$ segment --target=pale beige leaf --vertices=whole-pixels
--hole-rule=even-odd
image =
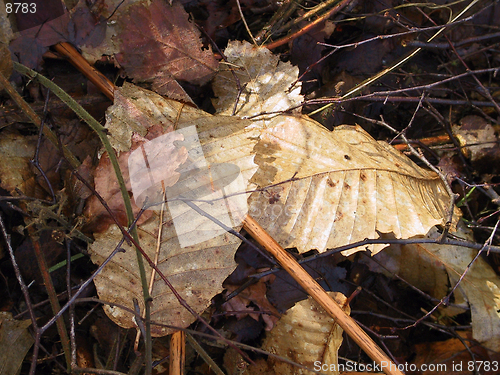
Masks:
[[[196,240],[206,232],[204,225],[192,220],[187,211],[175,211],[175,217],[166,207],[163,223],[159,224],[159,212],[155,211],[152,218],[138,227],[141,245],[151,259],[156,257],[158,227],[162,228],[161,243],[158,256],[159,269],[167,277],[174,287],[193,309],[199,313],[207,308],[213,296],[222,291],[222,281],[235,269],[234,254],[241,240],[228,233],[224,233],[204,242],[182,247],[179,241],[179,235]],[[156,119],[166,125],[172,124],[178,131],[194,126],[202,145],[203,154],[209,164],[229,162],[236,164],[246,185],[257,168],[253,161],[252,151],[258,138],[258,129],[251,129],[252,121],[222,116],[216,117],[169,100],[161,100],[156,94],[129,85],[121,94],[127,97],[118,103],[134,104],[131,108],[132,125],[139,124],[134,130],[153,127],[150,114],[160,114]],[[135,250],[125,245],[126,252],[118,254],[98,276],[94,281],[100,298],[133,308],[132,299],[136,298],[142,303],[142,291]],[[162,280],[156,275],[151,294],[153,298],[151,309],[151,319],[156,322],[185,328],[195,319],[178,301]],[[92,261],[100,265],[122,237],[116,225],[112,225],[104,232],[95,234],[96,241],[90,248]],[[109,317],[119,325],[129,328],[134,326],[132,315],[116,307],[106,306],[105,310]],[[153,326],[153,336],[161,336],[171,333],[172,329]],[[127,109],[120,109],[126,122]],[[116,113],[116,107],[121,104],[116,104],[110,113]],[[151,268],[147,266],[148,279],[151,274]],[[123,140],[115,143],[123,147]],[[169,162],[168,157],[165,161],[167,167]],[[133,132],[128,128],[127,135]],[[121,139],[127,139],[122,133]],[[238,225],[234,225],[238,231]]]
[[[11,375],[19,373],[22,364],[28,351],[33,344],[34,340],[28,329],[31,324],[31,320],[16,320],[12,318],[12,314],[7,312],[0,312],[0,375]]]
[[[30,168],[30,161],[34,156],[36,145],[36,137],[21,135],[14,131],[4,130],[1,135],[0,140],[0,158],[2,161],[0,164],[0,186],[4,189],[12,193],[16,188],[27,194],[31,192],[26,190],[33,188],[26,186],[30,183],[33,184],[33,174]]]
[[[280,111],[286,110],[301,103],[303,98],[300,94],[301,87],[300,82],[291,87],[297,80],[299,69],[287,62],[281,62],[278,56],[274,55],[266,47],[256,47],[247,42],[234,41],[229,43],[224,52],[229,64],[221,63],[221,71],[214,80],[213,89],[218,99],[214,100],[214,104],[219,114],[231,115],[237,98],[238,102],[235,114],[242,117],[255,115],[263,112]],[[237,75],[242,91],[238,99],[238,87],[232,71]]]
[[[449,285],[454,286],[467,267],[477,254],[477,250],[447,245],[433,244],[410,244],[403,246],[392,246],[377,254],[376,258],[390,271],[397,274],[416,287],[436,298],[441,299],[449,293]],[[440,310],[448,315],[455,315],[461,313],[470,308],[471,314],[473,338],[495,352],[500,350],[500,343],[497,339],[500,335],[500,278],[482,257],[478,257],[461,282],[459,287],[455,290],[453,304],[459,306],[450,306]],[[465,228],[463,222],[458,223],[456,235],[474,243],[474,239],[469,229]],[[439,234],[433,227],[427,236],[431,238],[438,238]],[[375,271],[382,271],[372,261],[365,262]]]
[[[335,128],[333,132],[328,131],[314,121],[306,117],[279,116],[273,119],[263,132],[255,149],[256,154],[255,161],[260,167],[251,180],[260,187],[281,183],[265,191],[253,193],[249,201],[249,213],[284,247],[296,247],[301,253],[314,248],[321,252],[328,248],[333,248],[368,238],[378,238],[378,232],[393,233],[398,238],[407,238],[426,233],[432,226],[444,223],[449,197],[442,182],[435,173],[421,168],[384,142],[377,142],[360,127],[344,126]],[[380,251],[384,246],[373,246],[374,252]],[[362,249],[353,249],[344,253],[348,255]]]
[[[309,298],[298,303],[284,314],[273,329],[267,333],[262,349],[274,354],[285,357],[307,367],[317,369],[314,364],[318,362],[327,366],[320,371],[327,374],[338,374],[338,350],[342,342],[342,329],[335,322],[310,296]],[[309,371],[298,368],[274,358],[269,357],[268,361],[276,374],[309,374]],[[342,307],[346,300],[346,296],[336,292],[328,292]],[[344,309],[349,315],[350,310],[347,305]]]

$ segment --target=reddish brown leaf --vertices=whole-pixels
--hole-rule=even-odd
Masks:
[[[474,365],[481,366],[479,374],[490,374],[497,373],[490,364],[493,363],[484,347],[480,346],[478,343],[471,340],[472,335],[470,331],[466,331],[457,333],[463,338],[452,338],[445,341],[417,344],[415,347],[416,357],[413,362],[417,369],[429,369],[426,371],[413,371],[408,373],[418,375],[429,375],[437,371],[441,374],[446,375],[464,375],[473,373]],[[471,353],[474,353],[475,361],[471,360]],[[468,349],[464,346],[464,342],[468,344]],[[482,366],[486,363],[486,367]]]
[[[20,17],[23,21],[22,27],[18,25],[19,30],[22,30],[19,35],[10,45],[11,52],[18,57],[20,62],[31,68],[38,68],[42,61],[42,55],[47,51],[49,47],[57,43],[66,41],[78,46],[87,45],[95,47],[101,43],[105,35],[106,22],[95,22],[90,11],[85,2],[81,2],[70,12],[60,13],[59,10],[55,10],[47,6],[40,6],[36,7],[37,11],[34,14],[26,13],[24,18]],[[52,15],[57,15],[57,17],[46,17],[50,12],[39,13],[45,8],[45,11],[52,11]]]
[[[172,7],[162,0],[154,0],[148,7],[144,1],[130,7],[119,21],[122,25],[122,31],[117,38],[121,41],[121,53],[116,55],[116,60],[125,70],[126,74],[136,81],[148,81],[153,83],[153,90],[160,94],[167,95],[172,98],[191,101],[177,81],[181,80],[196,84],[204,84],[211,79],[215,71],[217,63],[210,49],[202,50],[202,45],[199,38],[200,33],[193,24],[188,21],[188,16],[181,4],[175,3]]]
[[[250,302],[252,302],[259,307],[260,311],[263,312],[262,317],[266,325],[266,330],[271,330],[274,326],[280,315],[276,309],[268,300],[266,296],[266,291],[267,289],[266,282],[275,277],[271,275],[260,279],[257,283],[248,287],[236,296],[227,302],[223,304],[223,308],[230,314],[234,314],[239,319],[240,319],[248,315],[258,321],[261,314],[249,312],[256,309],[250,306]],[[236,290],[239,286],[229,285],[225,285],[229,292]]]

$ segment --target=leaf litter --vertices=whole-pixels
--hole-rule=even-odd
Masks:
[[[457,290],[455,293],[455,304],[461,304],[465,309],[467,306],[464,302],[467,298],[467,293],[471,294],[471,298],[469,298],[469,302],[473,307],[473,321],[475,320],[476,324],[473,323],[475,336],[480,341],[489,341],[488,346],[494,345],[495,334],[495,325],[498,321],[498,317],[495,317],[494,310],[489,307],[497,305],[498,295],[498,287],[496,283],[496,275],[490,274],[491,268],[485,263],[480,265],[478,272],[474,269],[468,272],[474,271],[470,277],[466,277],[464,280],[470,287],[458,288],[465,290],[465,294]],[[427,269],[422,273],[413,271],[413,273],[420,276],[420,281],[424,281],[428,282],[425,286],[421,286],[422,290],[426,290],[434,288],[431,293],[432,295],[439,296],[446,292],[443,287],[445,287],[445,281],[447,277],[454,282],[453,278],[463,271],[464,265],[456,266],[450,271],[454,263],[449,261],[450,253],[456,253],[449,250],[446,254],[440,254],[438,258],[433,258],[434,255],[431,256],[428,264],[422,266]],[[282,202],[282,197],[284,193],[284,190],[281,185],[296,182],[286,180],[276,186],[271,186],[264,189],[266,190],[254,192],[254,195],[260,194],[262,199],[267,206],[264,206],[268,213],[275,216],[280,212],[280,208],[272,210],[273,206],[276,205],[280,206]],[[266,132],[272,116],[265,118],[264,125],[255,120],[252,126],[260,127],[259,132]],[[404,258],[396,258],[396,262],[401,262],[403,267],[401,269],[405,268],[409,269],[408,259],[412,259],[411,258],[407,251],[403,257]],[[424,253],[429,253],[431,252],[427,249],[422,250],[423,247],[415,252],[420,255],[410,262],[415,265],[417,261],[420,261]],[[266,165],[265,169],[270,165],[272,166],[274,156],[274,152],[270,152],[267,159],[260,164]],[[490,311],[492,314],[479,319],[478,317],[478,313],[484,312],[485,309]],[[258,184],[251,177],[249,180],[249,185],[253,188]],[[133,138],[138,136],[130,132],[128,141],[127,140],[127,136],[124,137],[126,143]],[[447,265],[444,267],[440,268],[440,271],[435,271],[435,267],[438,263]],[[434,271],[440,274],[436,279],[429,282]],[[379,253],[378,256],[382,256],[386,254],[390,254],[391,249],[387,249],[384,251]],[[180,111],[182,117],[189,109],[181,107],[183,110],[177,111],[177,115]],[[482,296],[477,298],[473,298],[472,294],[479,289],[481,292],[476,294]],[[249,98],[253,89],[246,92],[244,98]],[[481,280],[476,278],[478,274],[482,274],[485,277]],[[232,108],[229,107],[225,109],[228,114],[232,113]],[[262,168],[259,164],[257,168],[254,164],[253,168],[258,171]],[[260,105],[256,113],[262,112],[262,108]],[[173,124],[178,123],[173,114],[172,117],[174,119]],[[141,135],[142,137],[147,136],[148,132],[147,131]],[[245,116],[244,111],[240,111],[240,115]],[[389,238],[394,235],[394,233],[388,233]],[[266,107],[268,111],[272,111],[272,108]],[[470,261],[470,259],[466,259],[461,263]],[[124,153],[127,153],[127,148],[125,146]],[[205,114],[200,114],[200,118],[205,116]],[[279,155],[282,159],[284,153]],[[414,280],[415,285],[421,285],[416,282]],[[470,145],[465,145],[466,150]],[[119,210],[118,205],[114,209]],[[457,252],[464,250],[462,249],[458,249]],[[387,235],[380,232],[380,235]],[[487,331],[491,329],[491,334]],[[471,250],[470,255],[474,254]],[[443,310],[444,311],[451,309],[449,308]],[[245,71],[242,68],[240,72]],[[245,86],[243,83],[243,87],[245,91]],[[268,140],[273,138],[267,137]],[[413,280],[410,276],[408,279]],[[476,318],[474,318],[474,311],[475,313]],[[253,81],[250,78],[250,83]],[[484,319],[485,324],[481,319]],[[445,261],[441,263],[442,259]],[[270,282],[272,285],[272,278]],[[484,302],[480,301],[482,298]],[[470,338],[471,336],[466,337]],[[460,348],[455,349],[459,350]]]
[[[231,163],[238,167],[244,182],[242,192],[263,189],[250,194],[248,201],[249,212],[283,247],[297,247],[300,252],[316,249],[322,252],[326,249],[377,236],[377,232],[394,232],[399,239],[426,234],[433,225],[443,224],[449,199],[441,181],[436,175],[419,167],[384,143],[375,141],[359,127],[341,127],[331,134],[305,115],[274,115],[264,120],[253,120],[219,114],[215,116],[190,108],[183,114],[185,107],[127,83],[119,94],[127,98],[118,100],[108,111],[108,128],[112,139],[124,139],[116,143],[122,148],[131,133],[148,131],[142,128],[156,122],[150,117],[155,113],[161,114],[162,127],[171,126],[177,130],[195,126],[203,153],[209,165]],[[141,245],[152,259],[157,251],[158,227],[162,228],[158,259],[159,268],[198,314],[205,310],[214,296],[222,291],[222,281],[237,267],[233,259],[240,240],[226,232],[205,242],[182,248],[179,242],[175,214],[166,210],[160,225],[157,212],[139,227]],[[290,65],[281,63],[266,50],[237,42],[229,46],[229,63],[241,66],[243,84],[247,83],[249,95],[242,101],[253,105],[240,107],[236,111],[248,115],[272,108],[284,109],[301,98],[294,91],[289,99],[284,93],[297,78],[297,70]],[[131,307],[133,298],[139,299],[141,292],[134,252],[129,251],[114,258],[95,281],[101,299]],[[153,284],[151,319],[164,324],[185,327],[196,319],[181,306],[163,283],[158,281]],[[94,263],[102,262],[122,236],[116,226],[112,225],[107,231],[95,234],[96,242],[90,247]],[[237,87],[227,73],[218,80],[219,90],[227,86],[227,97],[219,98],[217,108],[220,113],[230,113]],[[134,326],[131,314],[114,308],[104,307],[110,318],[122,326],[129,328]],[[126,122],[127,133],[113,126],[113,121],[121,121],[127,114],[122,103],[134,103],[134,111],[130,112],[131,121]],[[195,226],[184,221],[183,234],[196,239],[200,234]],[[171,329],[155,328],[154,335],[170,334]],[[272,200],[265,191],[271,184],[274,196]],[[244,56],[246,50],[251,58],[239,57],[237,50]],[[277,67],[269,72],[267,64]],[[151,98],[160,105],[153,106]],[[392,215],[395,206],[398,214]],[[263,102],[258,102],[260,92]],[[350,253],[365,249],[353,249]]]
[[[214,75],[217,67],[217,63],[210,47],[203,49],[200,39],[200,33],[192,22],[188,21],[188,16],[181,4],[176,2],[172,5],[168,5],[165,1],[154,0],[149,3],[145,1],[135,3],[122,14],[119,21],[122,25],[122,32],[115,37],[120,45],[120,53],[115,54],[116,61],[122,67],[127,75],[136,81],[146,81],[152,83],[152,89],[159,94],[167,95],[171,98],[184,101],[191,100],[178,81],[185,81],[201,85],[207,83]]]

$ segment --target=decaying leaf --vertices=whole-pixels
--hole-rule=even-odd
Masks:
[[[328,374],[338,374],[338,350],[342,342],[342,328],[335,323],[334,319],[327,314],[312,297],[298,303],[284,314],[273,329],[266,334],[262,349],[274,354],[281,356],[313,369],[315,361],[328,366],[320,372]],[[269,356],[268,361],[275,374],[308,374],[311,372],[301,369]],[[328,292],[342,307],[347,298],[340,293]],[[344,306],[344,311],[349,314],[349,306]]]
[[[376,256],[378,260],[390,271],[399,275],[408,282],[438,299],[445,297],[449,292],[449,285],[454,286],[467,267],[477,254],[477,250],[447,245],[433,244],[410,244],[403,246],[391,246]],[[499,312],[500,302],[500,278],[482,257],[478,257],[461,282],[454,294],[453,303],[458,306],[445,307],[444,312],[451,316],[461,313],[469,307],[471,312],[473,338],[489,349],[496,351],[500,351],[500,344],[498,340],[500,333],[500,316]],[[473,236],[461,223],[457,229],[456,236],[473,242]],[[438,238],[439,234],[434,228],[427,235],[431,238]],[[376,265],[368,261],[372,270],[381,271]],[[461,304],[465,309],[459,309]]]
[[[29,137],[21,135],[16,132],[12,131],[3,130],[0,139],[0,159],[3,161],[0,164],[0,186],[4,189],[12,193],[16,188],[26,194],[31,193],[33,188],[33,174],[30,168],[30,161],[33,157],[35,151],[36,141],[34,137]]]
[[[198,227],[185,212],[178,211],[173,215],[166,208],[163,223],[159,223],[159,211],[152,211],[152,218],[139,227],[140,244],[149,256],[154,260],[156,254],[158,228],[162,228],[158,259],[159,268],[186,301],[198,312],[202,312],[209,304],[212,297],[222,291],[222,281],[235,269],[234,254],[241,240],[226,232],[205,242],[182,247],[179,241],[180,230],[184,237],[196,239],[203,235],[203,226]],[[238,161],[238,167],[244,180],[248,181],[256,168],[253,162],[252,150],[259,131],[245,128],[253,123],[248,120],[235,121],[231,116],[218,118],[173,101],[163,99],[157,95],[130,85],[124,88],[136,103],[147,103],[146,107],[140,107],[141,115],[137,114],[136,118],[152,112],[164,114],[162,126],[170,125],[179,130],[194,126],[203,145],[203,153],[210,164]],[[142,293],[135,252],[132,248],[127,247],[126,253],[117,255],[110,264],[95,280],[97,290],[102,299],[122,304],[133,308],[132,296],[141,301]],[[157,275],[153,284],[152,294],[153,298],[151,318],[156,322],[183,327],[188,325],[195,319],[178,302],[175,297]],[[101,234],[95,234],[96,242],[91,247],[93,262],[101,263],[122,237],[116,225],[111,225],[109,229]],[[113,320],[125,328],[134,326],[131,315],[117,308],[105,307],[106,311]],[[164,327],[154,327],[153,334],[157,336],[165,335],[173,331]],[[149,99],[153,98],[162,103],[155,107]],[[151,274],[151,270],[148,266],[148,278]]]
[[[5,312],[0,312],[0,375],[8,375],[17,374],[20,370],[22,364],[27,352],[33,344],[34,340],[27,328],[32,324],[30,320],[19,321],[12,318],[12,314]]]
[[[396,238],[406,238],[425,233],[434,225],[443,224],[449,199],[443,183],[436,174],[421,168],[384,142],[377,142],[360,127],[340,126],[330,132],[314,121],[306,117],[279,116],[271,120],[269,125],[261,134],[255,149],[255,161],[260,167],[251,180],[258,186],[263,187],[279,184],[266,191],[253,193],[249,201],[249,213],[284,247],[296,247],[301,253],[313,249],[323,252],[326,248],[333,248],[368,238],[378,238],[378,232],[395,234]],[[385,246],[373,246],[375,254]],[[354,249],[343,254],[348,255],[362,249]]]
[[[121,41],[121,52],[115,55],[117,61],[125,70],[126,74],[136,81],[149,81],[153,83],[153,90],[159,93],[178,100],[191,101],[177,81],[185,81],[196,84],[204,84],[211,79],[216,70],[217,63],[210,48],[203,50],[200,40],[200,33],[196,28],[194,24],[188,21],[188,15],[180,3],[176,2],[171,5],[161,0],[137,2],[128,8],[127,12],[120,17],[119,21],[122,25],[122,30],[116,38]]]
[[[284,247],[296,247],[301,253],[316,248],[319,252],[369,237],[377,238],[379,232],[392,232],[398,239],[426,234],[432,226],[443,223],[449,198],[438,176],[415,165],[412,161],[383,142],[377,142],[359,127],[344,126],[329,132],[307,116],[275,115],[262,121],[222,115],[213,116],[128,84],[117,95],[123,97],[109,110],[108,119],[129,119],[124,130],[108,126],[115,143],[124,152],[131,133],[147,134],[147,127],[159,119],[162,127],[170,126],[200,143],[199,149],[187,147],[190,161],[202,155],[206,171],[229,165],[239,171],[239,194],[234,195],[226,190],[226,195],[215,202],[227,202],[227,197],[248,197],[248,212]],[[178,205],[163,208],[163,222],[158,221],[161,210],[156,207],[150,219],[139,228],[142,247],[153,260],[158,255],[159,268],[196,312],[201,312],[208,306],[212,297],[221,291],[222,281],[235,269],[234,254],[240,241],[225,231],[215,233],[212,221],[202,222],[201,217],[178,199],[180,191],[193,193],[196,189],[188,190],[190,179],[182,179],[171,187],[177,191]],[[142,293],[133,249],[127,248],[126,253],[116,256],[94,282],[102,299],[132,307],[132,297],[139,299]],[[152,319],[161,323],[184,327],[195,320],[177,301],[157,275],[152,288]],[[279,106],[280,96],[266,94],[273,84],[272,92],[285,92],[292,77],[285,79],[283,85],[277,84],[284,74],[279,67],[269,74],[260,68],[277,61],[266,62],[260,57],[254,60],[259,68],[244,66],[245,71],[254,72],[248,76],[254,93],[261,93],[267,102],[255,104],[259,110]],[[122,237],[115,225],[105,232],[96,234],[96,241],[91,247],[93,262],[101,263]],[[113,307],[106,307],[107,314],[116,322],[125,327],[133,327],[132,315]],[[225,176],[195,175],[199,187],[226,186]],[[227,225],[239,230],[242,219],[233,214]],[[195,195],[192,202],[207,210],[212,205],[199,200],[203,195]],[[156,327],[153,335],[167,335],[172,330]],[[218,107],[223,111],[229,109],[229,100],[220,99],[228,105]],[[259,71],[266,79],[255,78]],[[286,99],[287,106],[297,98]],[[247,50],[255,57],[253,47]],[[258,100],[253,93],[251,101]],[[352,249],[350,253],[363,249]]]
[[[219,115],[232,115],[236,100],[237,104],[235,114],[242,117],[255,115],[265,112],[283,111],[301,103],[303,98],[300,94],[301,86],[300,82],[297,82],[299,69],[288,63],[281,62],[278,56],[273,55],[268,49],[255,47],[247,42],[230,42],[224,52],[229,64],[216,76],[213,86],[214,93],[219,98],[213,101]],[[233,72],[238,77],[241,93],[234,77]]]

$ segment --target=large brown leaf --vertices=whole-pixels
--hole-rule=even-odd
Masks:
[[[234,254],[241,240],[226,232],[204,242],[182,247],[179,241],[179,230],[183,237],[196,239],[203,234],[205,223],[198,223],[192,220],[192,216],[178,210],[173,214],[166,208],[163,214],[163,223],[159,221],[160,210],[150,211],[152,217],[146,223],[139,226],[140,244],[152,260],[158,255],[158,267],[182,296],[199,314],[209,305],[211,298],[222,290],[222,281],[235,269]],[[150,126],[154,121],[143,121],[145,114],[161,113],[161,124],[165,126],[172,125],[178,130],[194,126],[203,145],[203,153],[210,164],[236,161],[244,180],[247,182],[257,167],[253,162],[252,150],[258,137],[258,129],[245,129],[253,123],[249,120],[236,120],[231,117],[214,117],[204,112],[184,106],[177,102],[164,99],[155,94],[127,84],[119,94],[127,97],[113,106],[108,114],[108,125],[112,133],[115,129],[115,123],[121,123],[126,129],[129,125],[138,131],[144,126]],[[117,255],[95,280],[96,287],[100,297],[105,300],[125,305],[133,308],[132,297],[142,301],[142,288],[134,249],[124,246],[127,252]],[[153,300],[151,311],[151,319],[157,322],[182,327],[189,325],[194,319],[177,301],[165,284],[156,276],[151,293]],[[111,225],[105,232],[95,234],[96,240],[90,249],[93,261],[100,264],[116,245],[121,237],[121,233],[115,225]],[[135,326],[131,315],[115,307],[106,306],[105,310],[110,317],[121,326],[129,328]],[[130,117],[136,119],[123,124],[121,115],[114,115],[123,113],[123,103],[127,103],[129,109],[135,108]],[[170,333],[171,329],[154,326],[152,335],[161,336]],[[121,144],[122,135],[118,135],[114,138],[117,145]],[[151,268],[148,266],[147,277],[151,277]],[[158,241],[158,228],[162,229],[160,238]],[[170,162],[165,158],[166,166]]]

